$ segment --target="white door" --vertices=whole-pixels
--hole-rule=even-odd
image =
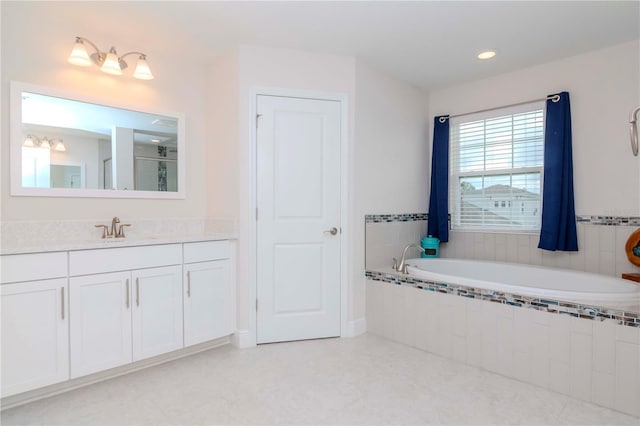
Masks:
[[[2,398],[69,379],[68,318],[68,304],[66,298],[67,284],[65,279],[47,280],[4,285],[0,286],[2,315],[1,333],[2,353],[1,351]]]
[[[70,303],[71,309],[70,332],[71,364],[71,379],[132,362],[131,307],[131,272],[117,272],[70,278]]]
[[[257,97],[258,126],[257,135],[257,343],[263,343],[340,336],[340,201],[341,103],[334,101],[266,96]]]
[[[189,346],[232,334],[230,312],[230,299],[229,260],[218,260],[184,265],[184,275],[183,279],[184,285],[184,336],[185,346]]]
[[[183,347],[183,327],[182,270],[181,266],[164,267],[132,271],[133,335],[133,361],[136,361],[179,349]]]

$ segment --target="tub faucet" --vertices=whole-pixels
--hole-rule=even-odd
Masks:
[[[402,256],[399,264],[397,263],[397,259],[393,257],[393,269],[400,273],[407,274],[407,266],[405,258],[406,258],[406,253],[409,248],[416,248],[423,252],[424,254],[425,250],[419,244],[413,243],[405,246],[403,250]]]

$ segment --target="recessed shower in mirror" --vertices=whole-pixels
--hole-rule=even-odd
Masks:
[[[115,107],[99,102],[92,102],[48,89],[12,82],[12,142],[12,195],[73,196],[142,198],[184,198],[184,150],[183,139],[184,117],[175,113],[166,114]]]

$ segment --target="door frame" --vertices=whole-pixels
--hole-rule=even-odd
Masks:
[[[348,253],[350,232],[348,218],[348,195],[349,191],[348,166],[349,141],[348,136],[348,122],[349,112],[348,97],[345,93],[274,87],[255,86],[250,88],[249,114],[250,132],[250,203],[251,221],[249,240],[249,337],[255,346],[257,339],[257,314],[256,310],[257,298],[257,222],[255,212],[257,208],[257,127],[256,123],[257,105],[257,97],[261,95],[321,100],[337,101],[341,104],[340,119],[340,135],[341,139],[340,154],[340,210],[341,233],[340,250],[340,337],[348,337],[348,263],[349,257]]]

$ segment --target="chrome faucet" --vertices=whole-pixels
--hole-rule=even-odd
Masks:
[[[110,238],[125,238],[124,227],[131,226],[131,224],[121,224],[118,229],[118,224],[120,223],[120,219],[117,217],[113,217],[111,225],[111,229],[109,229],[108,225],[98,224],[94,226],[103,229],[102,237],[103,239]]]
[[[397,263],[397,259],[393,257],[393,269],[401,273],[406,274],[408,273],[407,268],[407,264],[405,259],[406,257],[406,253],[409,248],[416,248],[420,250],[423,254],[426,250],[420,246],[420,245],[416,243],[412,243],[405,246],[403,250],[402,256],[399,264]]]

